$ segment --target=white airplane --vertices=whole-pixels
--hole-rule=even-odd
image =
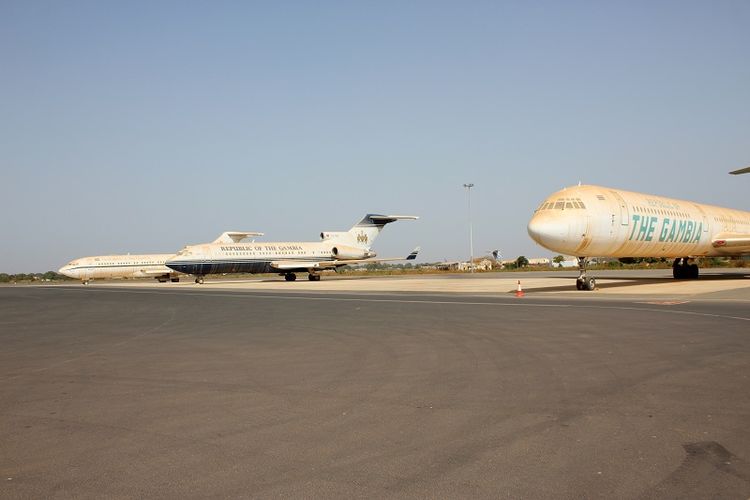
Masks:
[[[167,254],[121,255],[109,255],[84,257],[73,260],[58,270],[59,273],[69,277],[81,280],[83,284],[88,284],[91,279],[112,279],[153,277],[160,282],[178,282],[180,273],[168,268],[164,263],[175,255],[171,253]],[[262,236],[263,233],[251,232],[240,232],[233,231],[222,233],[213,243],[235,243],[251,236]]]
[[[321,242],[298,242],[240,243],[228,244],[221,242],[187,246],[166,262],[166,266],[177,272],[195,275],[195,283],[203,283],[205,275],[229,273],[277,273],[284,276],[287,281],[295,281],[297,272],[307,272],[309,281],[320,281],[320,271],[336,269],[346,265],[375,262],[416,259],[419,247],[405,258],[376,259],[376,254],[371,251],[371,245],[386,224],[400,220],[416,220],[417,216],[386,215],[368,214],[347,232],[321,232]]]
[[[673,276],[678,279],[696,279],[699,273],[698,265],[689,261],[701,257],[750,255],[750,212],[592,185],[585,185],[566,188],[551,195],[538,207],[528,225],[528,234],[540,245],[555,252],[578,257],[579,273],[576,283],[577,290],[594,290],[596,285],[595,279],[586,275],[587,259],[591,257],[658,257],[674,258]]]
[[[93,279],[145,278],[152,277],[161,282],[172,281],[179,282],[179,274],[165,266],[165,262],[174,254],[155,254],[133,255],[127,255],[109,255],[85,257],[75,259],[59,269],[59,273],[69,277],[81,280],[82,284],[87,284]]]

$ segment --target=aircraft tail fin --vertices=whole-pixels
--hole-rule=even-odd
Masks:
[[[350,245],[360,248],[369,249],[385,225],[400,220],[417,220],[418,216],[366,214],[363,219],[352,227],[349,231],[343,232],[325,232],[321,233],[322,240],[333,239],[344,242]]]

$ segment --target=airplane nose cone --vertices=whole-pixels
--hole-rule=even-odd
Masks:
[[[568,227],[563,221],[557,220],[545,215],[535,215],[529,223],[527,228],[529,236],[536,242],[542,246],[551,250],[562,252],[566,251],[566,237],[568,233]]]
[[[71,278],[75,278],[72,271],[71,272],[70,266],[67,265],[62,267],[58,270],[58,273]]]

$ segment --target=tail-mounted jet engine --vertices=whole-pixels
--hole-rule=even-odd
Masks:
[[[355,260],[375,257],[376,253],[359,248],[347,246],[339,245],[332,248],[332,256],[341,260]]]

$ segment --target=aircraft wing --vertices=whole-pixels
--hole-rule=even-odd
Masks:
[[[750,167],[746,167],[744,168],[729,172],[730,174],[737,175],[746,173],[750,173]]]
[[[159,276],[167,274],[172,274],[177,272],[164,266],[164,268],[160,270],[158,269],[149,269],[145,268],[138,271],[145,276]]]
[[[721,233],[712,240],[712,246],[729,254],[736,253],[750,253],[750,234],[740,233]]]
[[[238,243],[244,239],[250,237],[262,236],[265,234],[261,232],[247,232],[229,231],[223,233],[215,240],[211,243]]]
[[[415,260],[421,248],[417,247],[407,257],[387,258],[374,258],[350,260],[311,261],[272,261],[270,265],[274,268],[283,271],[288,271],[300,269],[311,270],[316,270],[333,269],[348,265],[392,261]]]
[[[271,267],[281,271],[288,271],[304,269],[308,270],[325,269],[324,262],[306,261],[288,261],[273,261],[270,263]]]

